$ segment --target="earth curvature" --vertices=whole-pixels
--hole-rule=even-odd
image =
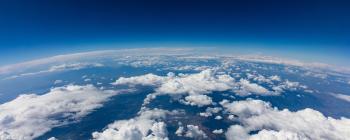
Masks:
[[[344,69],[325,64],[303,62],[259,55],[241,55],[201,52],[194,49],[175,48],[171,49],[153,48],[141,49],[109,50],[69,54],[50,57],[7,66],[0,67],[0,140],[58,140],[155,140],[192,139],[265,140],[346,140],[350,138],[350,73]]]

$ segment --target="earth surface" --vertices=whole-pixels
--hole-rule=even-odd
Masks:
[[[148,49],[110,50],[62,55],[17,64],[2,68],[0,79],[0,140],[21,139],[46,139],[72,140],[95,139],[105,140],[112,139],[120,140],[157,139],[291,139],[312,139],[319,140],[324,139],[345,140],[350,138],[350,75],[338,69],[323,65],[296,61],[292,61],[258,55],[236,55],[201,53],[184,49],[169,49],[154,48]]]

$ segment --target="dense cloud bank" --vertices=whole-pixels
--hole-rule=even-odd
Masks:
[[[237,121],[239,121],[241,125],[233,125],[226,131],[226,138],[230,140],[242,139],[243,140],[265,140],[263,139],[282,140],[288,139],[295,140],[347,140],[350,136],[350,119],[345,118],[337,119],[330,117],[326,117],[321,113],[315,110],[308,108],[294,112],[290,111],[287,109],[279,110],[276,108],[271,107],[269,103],[259,100],[248,99],[243,101],[235,101],[231,103],[227,101],[220,102],[227,112],[237,116]],[[250,135],[252,131],[258,131],[258,133]]]
[[[92,135],[94,140],[168,140],[167,133],[166,125],[163,121],[159,121],[160,119],[164,119],[168,113],[172,113],[171,112],[164,110],[158,109],[154,109],[152,110],[147,110],[140,112],[140,115],[134,118],[127,120],[120,120],[108,125],[106,129],[101,132],[94,132]]]
[[[110,97],[117,93],[113,91],[102,91],[91,85],[82,86],[72,85],[54,88],[44,95],[28,94],[24,94],[9,102],[0,105],[0,139],[21,139],[25,140],[34,138],[48,132],[51,128],[69,123],[83,117],[95,109],[101,107],[103,102],[104,102]]]

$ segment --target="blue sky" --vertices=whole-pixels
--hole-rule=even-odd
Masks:
[[[1,1],[0,6],[0,65],[4,65],[57,54],[92,50],[137,47],[181,47],[185,46],[196,47],[201,46],[218,47],[222,50],[241,51],[277,55],[310,61],[318,61],[350,66],[347,62],[350,58],[347,54],[350,50],[350,10],[348,6],[350,2],[342,1],[333,1],[311,0],[306,1],[296,0],[291,1],[271,0],[264,1],[256,0],[235,1],[179,0],[108,1],[86,0],[53,0],[49,1],[41,0],[17,0],[13,1]]]

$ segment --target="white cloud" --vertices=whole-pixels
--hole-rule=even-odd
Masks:
[[[309,91],[310,91],[312,90],[308,90],[307,87],[308,86],[303,85],[298,82],[293,82],[288,80],[284,80],[286,81],[279,83],[279,84],[272,87],[272,89],[276,92],[281,93],[279,92],[284,92],[286,90],[295,91],[299,89],[302,89],[306,91],[304,92]]]
[[[229,112],[233,114],[238,116],[237,120],[243,125],[234,125],[230,127],[226,133],[226,138],[230,140],[231,139],[237,139],[237,138],[245,140],[245,139],[274,138],[278,139],[279,137],[283,138],[284,137],[293,139],[296,138],[304,139],[333,140],[339,140],[346,139],[350,137],[350,119],[344,118],[339,119],[335,119],[331,117],[326,117],[321,113],[315,110],[307,108],[296,112],[292,112],[287,109],[281,110],[276,109],[278,108],[272,108],[270,104],[260,100],[253,100],[249,99],[249,100],[230,103],[225,102],[223,105],[227,110]],[[258,134],[252,135],[248,134],[253,131],[258,131]],[[264,131],[262,130],[267,129]]]
[[[183,134],[185,131],[184,132],[184,127],[182,126],[178,126],[180,127],[176,130],[175,134],[178,136],[183,136]]]
[[[158,95],[166,94],[173,95],[177,95],[188,94],[192,95],[187,97],[187,101],[191,104],[191,103],[201,105],[200,101],[192,97],[195,95],[211,93],[213,91],[223,91],[231,89],[235,86],[234,79],[228,75],[218,75],[212,70],[206,70],[199,73],[193,74],[180,74],[176,76],[172,73],[170,73],[166,76],[160,76],[149,74],[127,78],[120,78],[111,84],[116,85],[124,84],[135,85],[148,85],[156,87],[156,93],[148,95],[144,102],[147,104]],[[207,104],[211,102],[211,98],[204,96],[196,96],[203,100],[203,105]]]
[[[269,111],[270,104],[261,100],[246,99],[248,100],[239,101],[235,101],[231,103],[230,103],[226,100],[221,101],[220,103],[226,110],[227,111],[233,114],[237,115],[241,117],[246,117],[254,115],[258,115],[263,113]]]
[[[186,137],[193,138],[207,138],[207,135],[201,130],[200,130],[198,126],[194,125],[187,125],[187,130],[184,136]]]
[[[253,134],[255,135],[250,136],[249,140],[309,140],[311,139],[303,135],[300,135],[300,134],[288,131],[280,130],[282,131],[266,130],[265,129],[260,131],[259,130],[258,134]]]
[[[103,56],[105,55],[115,53],[111,50],[105,50],[103,51],[97,51],[78,53],[71,54],[59,55],[55,56],[46,58],[29,61],[15,64],[9,65],[4,66],[0,67],[0,74],[4,74],[19,71],[21,71],[45,65],[56,63],[65,63],[69,62],[72,63],[72,61],[77,61],[82,59],[91,58],[95,58],[98,56]]]
[[[240,79],[239,84],[240,85],[239,89],[234,90],[236,93],[237,94],[241,96],[247,96],[253,94],[266,96],[267,95],[278,95],[278,93],[269,91],[269,90],[257,84],[253,83],[252,83],[249,81],[245,79]]]
[[[207,117],[212,116],[214,114],[218,113],[223,109],[220,107],[208,107],[205,112],[203,112],[199,113],[200,116]]]
[[[102,103],[107,100],[110,96],[115,95],[116,91],[101,91],[91,85],[82,86],[72,85],[54,88],[44,95],[28,94],[24,94],[9,102],[0,105],[0,137],[6,137],[14,139],[31,139],[41,135],[50,130],[51,128],[69,123],[73,120],[75,121],[91,112],[95,109],[102,106]]]
[[[64,81],[60,80],[55,80],[54,83],[55,85],[58,84],[62,83]]]
[[[158,109],[154,109],[152,110],[143,110],[140,114],[140,115],[134,118],[127,120],[120,120],[108,125],[107,129],[106,129],[101,132],[94,132],[92,135],[94,140],[150,140],[168,140],[167,133],[166,124],[158,119],[164,119],[169,112],[165,110]]]
[[[258,81],[260,83],[270,83],[271,85],[272,82],[270,78],[266,78],[265,76],[258,74],[259,75],[255,75],[248,73],[247,74],[247,78],[250,79],[255,80],[253,81]],[[275,76],[274,78],[276,78]]]
[[[246,129],[243,127],[239,125],[234,125],[230,126],[225,134],[227,140],[248,140],[249,136],[249,135]]]
[[[223,133],[223,129],[216,129],[212,131],[212,133],[217,134],[222,134]]]
[[[334,96],[334,97],[345,101],[350,102],[350,95],[341,94],[331,93],[330,95]]]
[[[245,79],[241,79],[238,83],[234,81],[236,80],[229,75],[225,74],[217,74],[217,72],[213,70],[208,69],[203,71],[199,73],[191,74],[180,74],[177,76],[173,73],[168,73],[168,76],[158,76],[153,74],[149,74],[138,76],[126,78],[122,77],[116,80],[112,85],[144,85],[153,86],[156,88],[156,92],[148,95],[144,101],[144,105],[148,104],[152,99],[156,98],[156,96],[165,94],[172,95],[177,95],[190,94],[191,96],[187,96],[187,103],[194,105],[198,103],[199,106],[201,106],[198,100],[201,99],[206,102],[202,106],[210,103],[211,102],[209,97],[201,96],[195,96],[198,97],[202,97],[195,100],[192,96],[201,94],[206,94],[210,93],[214,91],[220,91],[233,90],[237,94],[241,96],[245,96],[255,94],[255,95],[272,96],[277,95],[280,93],[270,91],[263,87],[257,84],[251,82]]]
[[[196,106],[203,107],[201,106],[211,105],[213,103],[212,98],[206,95],[188,95],[190,96],[186,96],[185,98],[186,99],[182,101],[182,103],[187,104],[192,106]]]
[[[78,70],[86,68],[97,67],[102,67],[103,65],[104,64],[96,63],[70,63],[66,64],[63,64],[51,66],[49,69],[35,72],[28,73],[24,73],[17,75],[11,76],[4,79],[12,79],[21,77],[25,76],[29,76],[41,74],[45,73],[56,72],[72,70]]]
[[[183,94],[187,93],[192,94],[200,94],[209,93],[212,91],[223,91],[231,89],[234,79],[228,75],[215,75],[214,71],[210,70],[206,70],[196,74],[182,75],[176,76],[175,77],[173,73],[169,73],[168,76],[159,76],[151,74],[147,74],[145,75],[127,78],[120,78],[113,83],[114,85],[125,84],[130,84],[153,85],[158,87],[157,90],[158,93],[169,94]]]
[[[181,126],[183,125],[181,123],[180,125],[176,131],[175,134],[180,137],[184,136],[185,137],[199,139],[207,138],[208,137],[205,133],[204,131],[200,130],[200,128],[198,126],[194,125],[188,125],[185,127]]]
[[[222,119],[222,116],[218,116],[220,115],[217,116],[213,119],[220,120]]]
[[[311,63],[301,62],[302,61],[283,59],[275,57],[258,55],[242,55],[240,56],[226,56],[233,59],[245,61],[266,63],[275,64],[280,64],[290,66],[295,66],[309,69],[316,70],[328,70],[336,72],[345,73],[350,73],[350,69],[348,67],[344,67],[336,66],[328,64],[315,62]]]
[[[192,94],[202,94],[209,93],[213,91],[223,91],[231,89],[233,85],[234,79],[228,75],[215,75],[215,72],[211,70],[206,70],[196,74],[185,75],[178,77],[171,78],[163,83],[157,90],[157,92],[161,93],[178,94],[183,94],[187,93]]]
[[[53,137],[52,137],[47,140],[59,140],[57,138]]]
[[[275,75],[271,76],[268,78],[274,81],[281,81],[281,78],[279,76]]]
[[[32,68],[50,65],[62,63],[66,63],[79,62],[87,61],[89,62],[103,59],[108,58],[112,59],[115,58],[119,58],[122,56],[139,56],[140,54],[145,55],[151,55],[155,56],[164,55],[180,55],[189,54],[189,52],[194,49],[188,48],[137,48],[133,49],[129,49],[109,50],[104,50],[76,53],[59,55],[45,58],[28,61],[20,63],[2,66],[0,66],[0,75],[5,74],[7,74],[15,72],[22,72]]]
[[[126,84],[129,85],[136,85],[153,86],[158,85],[162,83],[167,79],[169,78],[165,77],[159,76],[152,74],[146,74],[146,75],[131,77],[129,78],[121,77],[113,83],[111,84],[116,85]]]

